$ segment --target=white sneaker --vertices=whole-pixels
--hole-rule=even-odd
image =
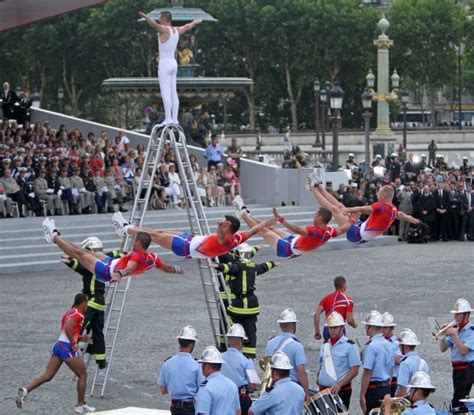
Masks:
[[[126,235],[125,227],[129,225],[128,221],[126,221],[121,212],[115,212],[112,217],[112,223],[116,229],[116,233],[119,238],[124,238]]]
[[[237,218],[242,219],[242,213],[245,212],[250,213],[245,204],[241,196],[240,195],[236,195],[233,201],[233,205],[236,213]]]
[[[24,403],[28,394],[27,389],[23,387],[19,387],[16,400],[16,404],[19,409],[23,408]]]
[[[88,406],[85,402],[83,405],[76,405],[75,409],[75,413],[83,414],[87,413],[91,413],[95,412],[95,408],[93,407]]]
[[[319,176],[315,173],[314,172],[309,175],[305,184],[305,189],[309,191],[311,191],[313,188],[323,184],[323,182]]]
[[[42,225],[44,232],[44,236],[48,244],[54,244],[53,239],[55,233],[55,225],[54,221],[50,220],[49,218],[45,218],[42,223]]]

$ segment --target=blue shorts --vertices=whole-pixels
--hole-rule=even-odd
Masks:
[[[52,347],[52,355],[57,357],[63,361],[71,358],[78,357],[78,352],[75,352],[72,347],[70,343],[65,342],[61,341],[57,341]]]
[[[173,237],[172,244],[172,251],[175,255],[187,258],[190,258],[190,242],[193,237],[193,235],[186,233],[182,233],[184,234],[177,235]]]
[[[95,276],[97,280],[102,282],[105,283],[109,282],[112,278],[110,271],[110,263],[112,262],[113,258],[109,257],[107,257],[102,260],[98,260],[96,263],[95,268]]]
[[[294,254],[294,253],[291,246],[292,240],[296,237],[292,235],[289,236],[284,238],[280,238],[278,241],[277,246],[277,256],[282,258],[286,258],[288,259],[293,258],[299,256],[299,255]]]
[[[362,239],[360,229],[363,222],[359,220],[356,223],[351,226],[347,232],[346,236],[348,241],[352,243],[356,243],[358,244],[366,242]]]

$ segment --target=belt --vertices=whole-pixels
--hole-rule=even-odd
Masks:
[[[379,388],[386,387],[390,386],[390,381],[371,381],[369,384],[368,388],[371,389],[375,389]]]
[[[248,390],[248,385],[244,385],[238,388],[240,398],[241,397],[250,397],[249,388]]]
[[[392,385],[390,386],[397,385],[397,377],[392,377],[391,380],[390,385]]]
[[[459,370],[464,370],[468,368],[469,367],[474,368],[474,361],[472,362],[457,361],[453,361],[452,363],[453,369],[454,371]]]
[[[352,387],[350,382],[349,384],[348,384],[344,386],[340,389],[340,392],[347,392],[352,391]],[[329,389],[332,387],[330,386],[324,386],[319,384],[318,387],[319,385],[320,390]]]
[[[171,402],[171,408],[184,409],[194,409],[194,400],[192,399],[182,400],[176,399],[172,399]]]

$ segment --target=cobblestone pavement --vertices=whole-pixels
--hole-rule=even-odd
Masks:
[[[258,347],[261,352],[268,337],[277,334],[276,318],[285,307],[293,307],[301,321],[297,332],[307,351],[311,383],[315,384],[317,369],[316,360],[320,344],[313,340],[312,313],[321,296],[331,291],[333,278],[338,274],[348,277],[348,294],[355,299],[357,320],[361,321],[369,310],[390,311],[396,318],[397,328],[411,327],[423,341],[419,350],[430,366],[433,381],[438,387],[432,401],[438,407],[451,396],[450,355],[439,353],[436,342],[430,339],[429,317],[435,317],[441,322],[451,321],[449,311],[458,297],[466,297],[474,304],[474,287],[472,259],[473,244],[455,242],[423,245],[401,245],[390,247],[317,252],[283,263],[279,268],[259,278],[257,291],[263,308],[258,325],[259,332]],[[197,355],[211,342],[210,330],[196,265],[193,261],[180,262],[189,272],[183,277],[151,272],[133,281],[126,308],[106,395],[103,399],[97,397],[89,398],[87,403],[102,410],[131,406],[166,409],[168,400],[159,396],[155,383],[161,362],[176,351],[175,335],[183,325],[192,324],[198,331],[201,341],[197,347]],[[80,279],[66,268],[64,272],[0,275],[0,415],[19,413],[13,400],[18,386],[26,384],[45,367],[52,343],[57,339],[60,316],[70,305],[74,295],[80,290]],[[70,372],[65,366],[51,383],[44,385],[30,396],[23,414],[68,414],[73,412],[75,400],[75,386]],[[359,381],[356,381],[352,404],[356,414]],[[348,331],[351,338],[363,334],[363,326]],[[274,258],[261,253],[257,258],[264,260]]]

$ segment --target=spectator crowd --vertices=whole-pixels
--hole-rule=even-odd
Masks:
[[[97,138],[91,131],[86,136],[77,128],[68,129],[63,123],[56,129],[47,121],[42,125],[38,122],[31,126],[27,119],[21,124],[5,117],[0,123],[0,218],[5,217],[33,215],[71,215],[112,212],[116,210],[126,211],[124,204],[133,199],[144,166],[145,148],[141,143],[133,149],[125,131],[121,131],[113,138],[104,129]],[[199,194],[207,206],[220,206],[231,201],[234,195],[240,193],[238,170],[241,151],[235,142],[227,150],[229,156],[224,156],[224,151],[218,143],[218,138],[214,134],[206,151],[208,166],[200,166],[195,156],[191,155],[191,167],[197,182]],[[183,193],[175,155],[168,143],[164,149],[154,180],[149,207],[153,209],[164,209],[169,206],[177,208],[182,207]],[[146,175],[150,175],[154,172],[149,168]]]
[[[393,153],[385,159],[377,155],[368,174],[362,174],[352,153],[346,163],[346,168],[351,171],[351,178],[349,186],[341,184],[339,189],[330,189],[333,193],[345,206],[349,207],[369,205],[376,201],[376,195],[379,188],[386,184],[392,184],[395,189],[394,203],[400,211],[418,218],[428,227],[430,241],[474,240],[474,214],[473,169],[467,157],[463,157],[463,162],[460,167],[447,165],[444,155],[430,155],[430,161],[424,153],[419,160],[414,154],[408,154],[406,161],[401,162],[398,153]],[[390,233],[398,236],[400,240],[407,240],[409,224],[403,222],[395,221]]]

